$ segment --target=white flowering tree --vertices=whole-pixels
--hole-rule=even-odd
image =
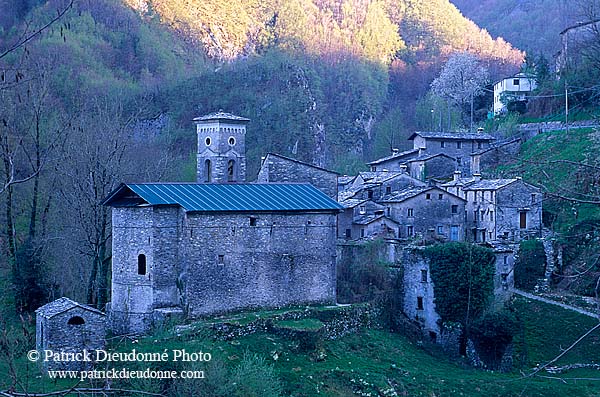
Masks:
[[[456,53],[452,55],[442,69],[441,73],[431,84],[431,90],[437,95],[445,99],[460,109],[463,116],[463,120],[467,125],[465,117],[468,113],[468,105],[470,105],[470,124],[472,130],[473,118],[473,100],[484,93],[484,88],[489,80],[489,74],[487,69],[481,64],[476,56],[467,52],[463,53]]]

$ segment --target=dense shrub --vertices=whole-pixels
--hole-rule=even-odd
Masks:
[[[434,284],[434,289],[436,310],[441,318],[442,322],[452,321],[468,326],[472,319],[476,318],[484,311],[493,292],[493,281],[495,258],[494,252],[490,249],[467,243],[447,243],[430,246],[424,250],[424,254],[430,261],[431,278]]]
[[[532,290],[535,286],[540,278],[544,276],[546,261],[546,257],[543,245],[539,240],[523,240],[520,245],[518,258],[515,263],[514,271],[515,287],[526,290]]]
[[[471,338],[474,342],[480,357],[486,365],[487,368],[496,369],[500,367],[501,361],[507,347],[512,342],[513,336],[519,331],[519,323],[512,312],[506,310],[502,311],[489,313],[478,319],[473,322],[468,330]]]

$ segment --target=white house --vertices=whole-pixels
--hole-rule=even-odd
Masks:
[[[494,84],[494,101],[493,106],[494,114],[497,115],[506,111],[507,110],[506,106],[508,102],[525,102],[527,99],[527,94],[534,90],[537,86],[535,76],[524,73],[518,73],[518,74],[503,79]]]

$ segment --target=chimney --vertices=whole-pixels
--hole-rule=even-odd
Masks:
[[[397,148],[392,148],[392,154],[395,155],[399,153],[399,149]]]
[[[459,170],[455,170],[453,176],[453,180],[454,182],[458,181],[461,177],[462,172]]]
[[[481,180],[481,174],[479,173],[475,173],[474,172],[473,177],[475,180],[477,182]]]
[[[478,127],[477,129],[477,133],[482,133],[484,130],[484,128],[482,127]]]
[[[407,168],[408,168],[406,164],[401,164],[400,167],[401,172],[403,173],[407,173]]]

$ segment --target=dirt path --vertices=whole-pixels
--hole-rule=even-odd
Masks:
[[[559,306],[565,309],[574,311],[579,313],[593,318],[600,319],[599,314],[595,313],[582,309],[569,305],[558,302],[532,294],[513,288],[511,292],[529,299],[535,300],[554,305]]]

